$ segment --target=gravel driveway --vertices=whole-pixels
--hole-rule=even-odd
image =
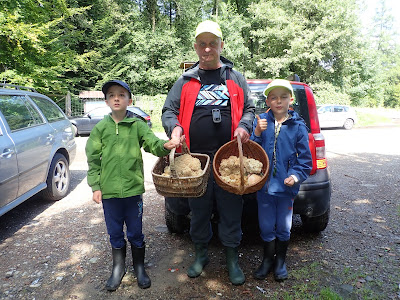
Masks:
[[[151,289],[140,290],[130,268],[120,288],[112,293],[106,291],[104,285],[111,269],[111,255],[101,206],[91,201],[91,192],[86,183],[86,165],[84,147],[87,137],[78,137],[78,155],[71,167],[72,189],[68,196],[57,202],[47,202],[36,197],[29,200],[0,218],[0,299],[268,299],[333,299],[337,296],[346,299],[400,299],[399,289],[400,241],[399,217],[400,213],[399,197],[400,191],[400,127],[379,127],[366,129],[340,130],[325,130],[328,163],[332,179],[331,217],[326,230],[319,234],[307,234],[302,231],[299,218],[295,217],[288,257],[289,280],[277,284],[271,275],[261,282],[252,278],[252,272],[260,263],[261,247],[256,227],[246,227],[240,251],[240,263],[246,275],[246,284],[236,287],[230,284],[226,270],[223,249],[217,238],[213,238],[209,247],[211,261],[201,276],[195,279],[188,279],[186,269],[194,258],[189,234],[176,235],[168,233],[164,220],[164,200],[155,191],[150,171],[156,160],[152,155],[145,154],[146,180],[146,192],[144,196],[144,230],[147,247],[146,260],[152,283]],[[131,265],[131,257],[127,256],[127,264]]]

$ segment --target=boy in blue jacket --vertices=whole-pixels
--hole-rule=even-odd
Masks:
[[[87,181],[93,192],[93,201],[103,206],[105,221],[112,248],[113,267],[111,275],[106,284],[106,290],[113,291],[118,288],[125,273],[126,244],[124,230],[124,223],[126,227],[126,235],[131,245],[133,264],[139,288],[149,288],[152,283],[144,268],[145,245],[142,230],[142,224],[144,183],[143,164],[141,148],[157,156],[165,156],[174,148],[181,144],[179,139],[167,141],[158,139],[144,121],[136,117],[127,108],[132,102],[131,91],[127,83],[119,80],[112,80],[105,83],[102,88],[106,103],[111,109],[111,113],[105,116],[92,130],[86,145],[86,154],[89,167]]]
[[[289,110],[289,106],[293,101],[293,89],[289,81],[281,79],[276,79],[271,82],[264,91],[266,98],[266,103],[270,108],[267,112],[259,115],[253,123],[253,132],[250,139],[261,145],[267,153],[270,162],[269,177],[266,183],[261,190],[257,192],[259,225],[262,239],[264,243],[264,257],[262,263],[254,273],[255,279],[264,279],[273,268],[276,281],[282,281],[288,278],[285,260],[290,237],[290,232],[292,224],[293,206],[293,201],[299,190],[299,186],[309,175],[312,168],[312,159],[309,147],[308,131],[303,119],[294,110]]]

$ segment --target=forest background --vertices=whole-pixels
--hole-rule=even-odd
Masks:
[[[329,103],[348,104],[354,106],[400,108],[400,48],[398,36],[393,27],[393,12],[388,7],[385,0],[380,0],[369,28],[365,28],[359,14],[365,7],[365,2],[354,0],[207,0],[203,1],[181,0],[0,0],[0,82],[29,86],[55,99],[62,108],[66,93],[71,93],[75,102],[80,91],[87,90],[99,90],[105,81],[118,78],[129,82],[134,95],[147,97],[154,103],[163,102],[167,93],[182,72],[179,66],[183,61],[198,61],[193,48],[195,27],[201,21],[207,19],[216,20],[222,28],[225,44],[223,56],[234,62],[236,68],[248,78],[285,78],[295,73],[315,91],[317,104]]]

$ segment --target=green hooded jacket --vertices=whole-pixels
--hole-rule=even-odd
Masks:
[[[143,162],[141,148],[148,152],[160,157],[167,155],[171,151],[164,148],[164,145],[167,141],[160,139],[155,135],[145,122],[138,118],[133,117],[133,114],[128,111],[127,117],[116,124],[109,114],[95,126],[91,132],[85,148],[89,168],[87,179],[89,185],[93,191],[101,190],[103,199],[116,198],[124,198],[139,195],[145,193],[144,182]]]

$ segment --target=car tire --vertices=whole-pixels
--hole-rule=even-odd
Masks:
[[[70,175],[69,164],[65,156],[59,153],[56,153],[51,163],[48,174],[46,182],[48,187],[42,193],[44,199],[54,201],[60,200],[68,193],[70,184]]]
[[[170,233],[176,233],[181,234],[188,230],[190,226],[190,221],[188,217],[184,215],[178,215],[173,212],[166,206],[165,207],[165,221],[168,229]]]
[[[345,128],[343,129],[349,130],[353,128],[354,122],[352,119],[346,119],[343,126]]]
[[[312,233],[320,232],[326,229],[327,226],[329,221],[330,209],[328,209],[323,215],[315,217],[308,217],[304,215],[301,215],[302,224],[303,228],[306,232],[314,232]]]

